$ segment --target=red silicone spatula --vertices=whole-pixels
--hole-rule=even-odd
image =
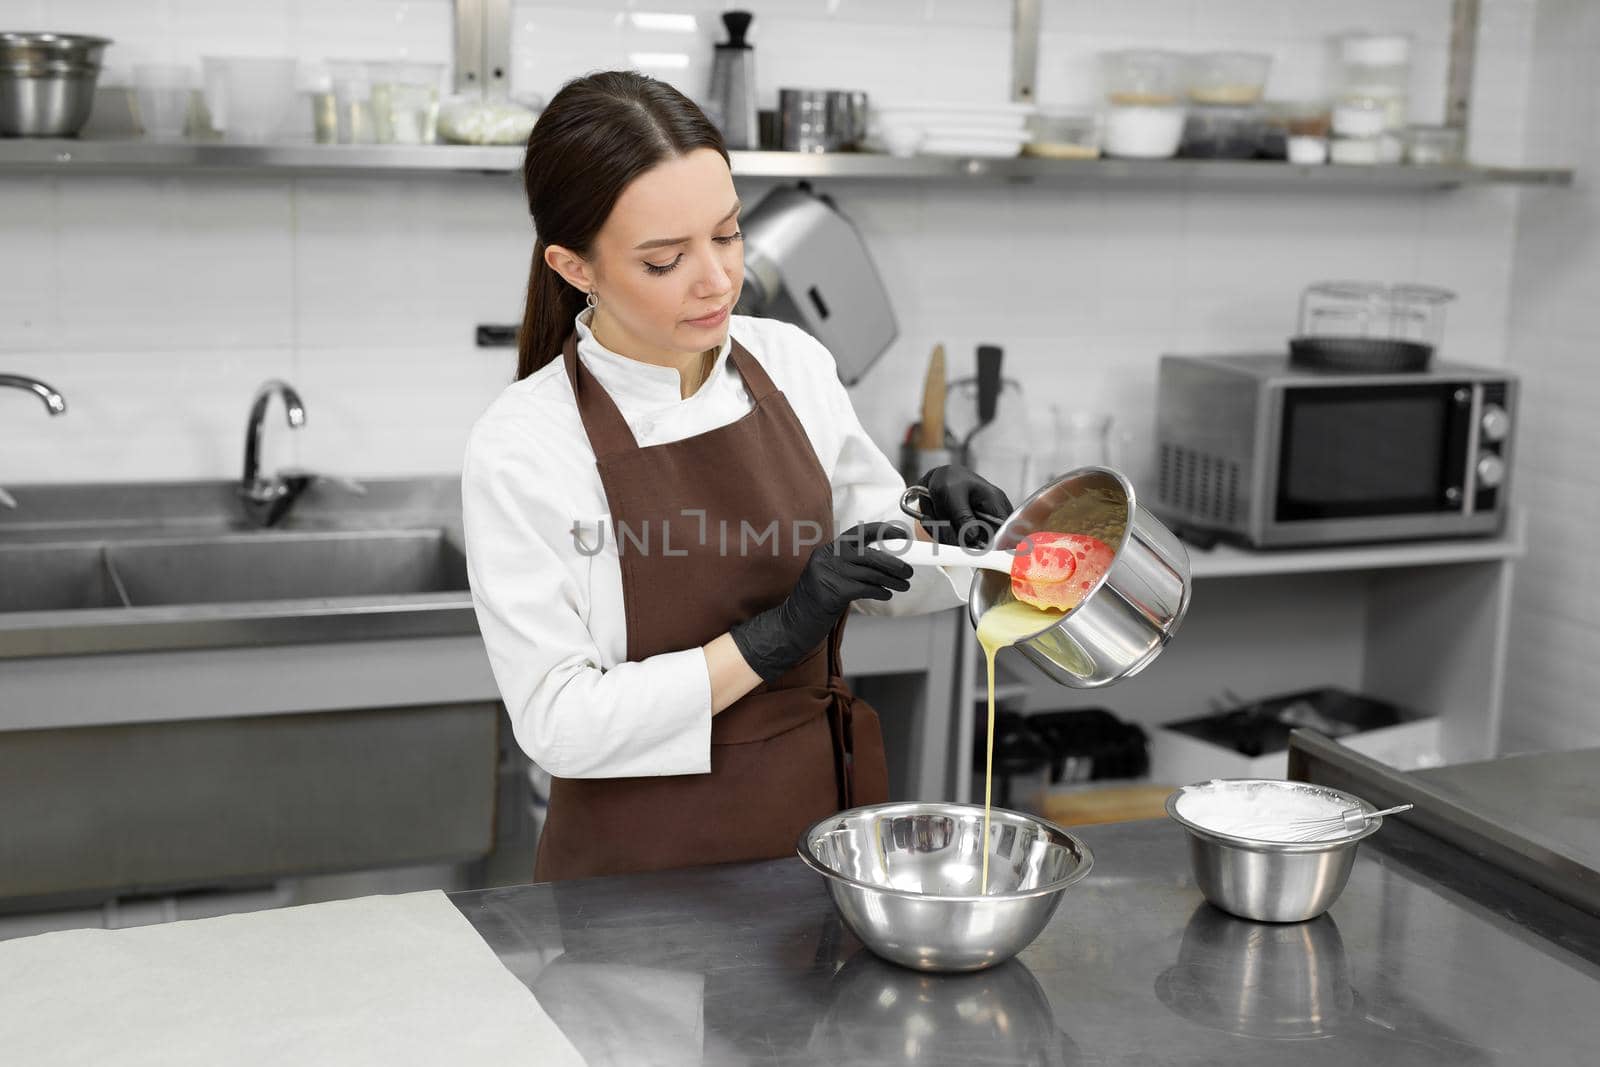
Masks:
[[[1029,535],[1017,548],[1010,571],[1013,594],[1020,600],[1040,609],[1066,611],[1076,607],[1109,568],[1114,560],[1114,551],[1105,543],[1089,535],[1040,531]]]
[[[910,564],[990,569],[1010,575],[1012,590],[1017,599],[1041,609],[1063,611],[1076,607],[1114,561],[1114,551],[1105,543],[1091,536],[1040,531],[1026,537],[1014,552],[999,550],[973,554],[953,546],[918,540],[907,543],[899,540],[884,543],[884,550]]]

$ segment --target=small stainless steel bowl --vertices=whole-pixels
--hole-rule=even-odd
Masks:
[[[1200,826],[1178,812],[1179,801],[1188,792],[1205,789],[1255,787],[1313,794],[1339,801],[1345,808],[1358,807],[1369,813],[1375,810],[1371,804],[1342,791],[1318,785],[1268,779],[1221,779],[1187,786],[1174,792],[1165,804],[1168,815],[1188,832],[1192,867],[1201,892],[1210,903],[1236,916],[1266,922],[1300,922],[1319,916],[1333,904],[1344,887],[1354,863],[1359,843],[1382,826],[1382,817],[1370,821],[1361,831],[1329,841],[1279,842],[1236,836]]]
[[[72,137],[86,124],[92,110],[102,54],[111,41],[99,37],[46,33],[0,33],[0,136],[43,137]]]
[[[803,862],[823,876],[843,920],[868,948],[889,961],[922,971],[977,971],[1005,962],[1030,944],[1052,917],[1065,890],[1088,874],[1094,858],[1083,842],[1040,818],[1012,811],[991,809],[989,892],[981,896],[983,807],[972,805],[909,802],[875,805],[847,810],[817,822],[802,834],[796,848]]]

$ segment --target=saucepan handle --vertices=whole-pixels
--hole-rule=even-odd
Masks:
[[[919,485],[911,485],[901,495],[899,503],[900,510],[908,516],[919,521],[931,520],[931,494],[926,487]]]
[[[900,510],[906,515],[919,521],[931,521],[931,493],[926,487],[919,485],[911,485],[902,493],[899,504]],[[977,510],[977,517],[990,524],[997,530],[1007,521],[1007,517]]]

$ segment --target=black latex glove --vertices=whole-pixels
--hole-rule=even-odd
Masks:
[[[990,544],[997,530],[994,523],[979,517],[981,512],[1003,520],[1012,513],[1012,504],[1001,490],[969,469],[954,464],[931,469],[918,483],[930,493],[933,514],[927,516],[929,532],[944,544],[983,549]]]
[[[773,682],[817,647],[827,636],[854,599],[888,600],[893,592],[907,590],[914,569],[902,560],[869,545],[893,530],[904,538],[904,526],[878,521],[854,526],[833,542],[816,547],[791,593],[782,603],[732,627],[732,638],[750,667],[766,682]]]

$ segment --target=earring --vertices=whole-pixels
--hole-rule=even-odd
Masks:
[[[595,309],[598,303],[596,293],[594,290],[590,290],[587,295],[585,302],[588,309]]]

